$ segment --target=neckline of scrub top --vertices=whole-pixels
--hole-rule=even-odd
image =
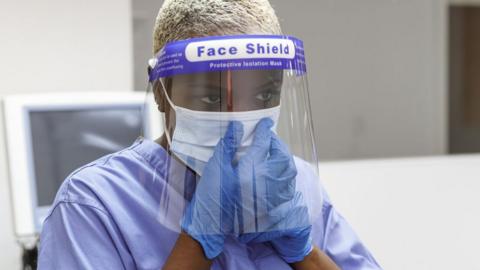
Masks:
[[[172,173],[172,171],[183,171],[183,173],[193,177],[195,180],[195,175],[193,171],[189,171],[186,166],[178,161],[174,158],[159,144],[154,141],[147,139],[143,137],[139,137],[135,142],[130,149],[134,151],[149,163],[152,167],[154,169],[159,173],[162,178],[167,179],[167,174]]]
[[[196,188],[197,177],[194,172],[188,169],[185,165],[180,163],[174,158],[159,144],[151,140],[139,137],[135,142],[130,149],[136,153],[141,157],[156,171],[157,175],[161,177],[165,183],[171,185],[172,189],[178,192],[178,194],[182,194],[183,198],[190,201]],[[179,179],[183,179],[183,183],[179,185],[176,181],[170,182],[170,180],[177,180]]]
[[[168,167],[169,159],[169,155],[163,147],[157,143],[148,139],[141,137],[139,137],[135,142],[131,149],[145,159],[152,167],[157,169],[157,171],[162,172],[166,172],[166,168]]]

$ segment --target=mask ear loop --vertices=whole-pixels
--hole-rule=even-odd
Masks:
[[[176,107],[170,99],[167,93],[166,88],[161,77],[158,80],[162,86],[162,90],[167,101],[172,108],[174,111]],[[148,73],[151,77],[151,73],[155,68],[158,62],[158,58],[152,58],[148,60]],[[167,140],[168,146],[170,146],[172,141],[168,130],[166,124],[166,116],[164,112],[163,117],[163,119],[165,134]],[[153,86],[153,81],[152,84]]]
[[[194,172],[195,172],[193,169],[188,166],[186,161],[175,153],[176,152],[171,150],[172,143],[172,139],[166,125],[166,115],[165,113],[163,114],[165,131],[165,136],[167,140],[168,146],[167,151],[173,156],[180,162],[184,164],[186,168],[188,168]],[[164,83],[163,80],[165,78],[163,78],[158,79],[162,87],[163,91],[163,92],[167,101],[173,110],[176,112],[178,107],[177,107],[169,97]]]
[[[162,87],[163,92],[166,99],[169,104],[174,111],[176,110],[176,106],[173,103],[169,97],[167,93],[166,88],[163,81],[163,78],[161,78],[157,81],[159,81]],[[163,117],[165,130],[165,134],[169,147],[171,146],[172,142],[171,136],[166,124],[166,115],[164,112]]]

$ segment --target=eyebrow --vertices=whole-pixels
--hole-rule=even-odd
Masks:
[[[193,81],[191,82],[185,82],[185,85],[189,87],[201,87],[206,89],[207,90],[216,90],[220,89],[221,90],[225,90],[226,88],[225,86],[212,84],[212,82],[201,83]],[[257,86],[255,86],[255,89],[262,88],[269,86],[276,83],[281,83],[283,79],[274,77],[269,77],[266,81],[261,84]]]
[[[186,82],[185,85],[192,87],[204,87],[210,89],[216,89],[221,88],[219,89],[223,89],[225,88],[220,85],[217,85],[209,83],[205,83],[191,82]]]
[[[272,84],[273,84],[281,82],[280,80],[270,79],[268,81],[261,85],[256,88],[263,88]]]

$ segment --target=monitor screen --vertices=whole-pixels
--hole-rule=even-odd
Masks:
[[[107,154],[118,151],[131,145],[139,135],[143,133],[144,127],[142,110],[141,106],[130,106],[99,108],[59,110],[51,110],[47,111],[37,110],[30,111],[31,146],[33,161],[33,170],[37,194],[37,200],[38,206],[47,206],[51,205],[60,186],[66,177],[76,169]]]

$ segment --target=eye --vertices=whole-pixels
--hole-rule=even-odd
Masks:
[[[201,98],[201,102],[202,101],[208,104],[216,104],[220,102],[220,97],[217,95],[211,95]]]
[[[267,91],[263,92],[257,95],[256,96],[257,99],[263,102],[266,102],[272,99],[273,95],[271,91]]]

